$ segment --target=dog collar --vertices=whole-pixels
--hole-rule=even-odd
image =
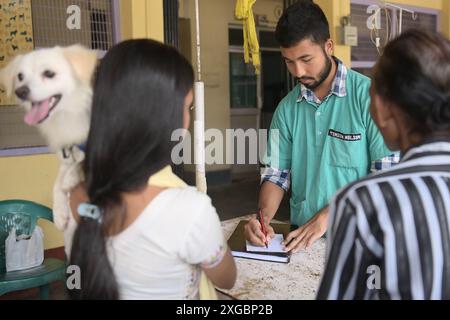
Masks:
[[[77,145],[77,146],[81,151],[86,152],[86,144],[85,143],[81,144]]]
[[[64,159],[69,159],[67,158],[71,157],[73,150],[74,147],[76,147],[84,153],[86,152],[86,144],[81,144],[73,146],[72,146],[65,148],[63,148],[61,149],[62,155]]]

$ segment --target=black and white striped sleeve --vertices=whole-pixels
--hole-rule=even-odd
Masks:
[[[374,204],[367,188],[362,187],[342,195],[338,195],[330,208],[330,222],[328,234],[327,256],[325,268],[317,297],[319,299],[367,299],[369,293],[366,285],[368,276],[367,267],[381,255],[382,248],[377,233],[378,220],[366,212],[373,213]]]
[[[352,282],[352,275],[355,275],[355,256],[356,214],[354,205],[347,199],[340,203],[334,203],[330,209],[330,218],[332,222],[329,226],[327,237],[327,255],[325,268],[317,296],[317,299],[342,299],[344,295],[353,295],[352,288],[348,288],[348,283]]]

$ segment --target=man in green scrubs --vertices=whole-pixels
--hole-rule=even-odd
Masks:
[[[367,175],[374,166],[380,169],[389,167],[398,160],[385,145],[382,137],[369,113],[370,99],[369,93],[370,79],[346,67],[340,60],[333,56],[333,42],[330,38],[329,27],[326,17],[320,7],[311,1],[299,1],[288,8],[279,20],[275,34],[281,48],[282,56],[290,73],[300,82],[279,104],[272,120],[266,165],[262,173],[262,184],[259,197],[259,206],[267,224],[271,221],[277,211],[284,194],[291,187],[290,211],[291,225],[299,226],[285,239],[287,251],[296,252],[302,248],[307,247],[326,233],[328,221],[328,204],[336,191],[353,181]],[[249,241],[257,245],[264,245],[267,237],[262,233],[260,222],[252,218],[246,226],[246,236]],[[267,240],[273,235],[273,229],[269,226]]]

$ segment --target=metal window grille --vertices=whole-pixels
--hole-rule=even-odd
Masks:
[[[114,33],[114,21],[113,2],[110,0],[32,0],[32,13],[34,40],[35,47],[51,47],[57,45],[69,45],[79,43],[93,49],[107,50],[113,46],[115,38]],[[69,28],[67,24],[71,16],[80,13],[79,26]],[[80,11],[75,12],[67,9],[75,7]]]
[[[178,33],[179,33],[178,20],[178,0],[163,0],[164,20],[164,42],[177,48],[178,48],[179,44]]]

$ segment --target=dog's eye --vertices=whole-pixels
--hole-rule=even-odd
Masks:
[[[23,81],[24,77],[25,76],[21,73],[18,74],[18,79],[19,81]]]
[[[45,72],[44,70],[43,76],[47,78],[54,78],[55,74],[53,71],[47,70]]]

